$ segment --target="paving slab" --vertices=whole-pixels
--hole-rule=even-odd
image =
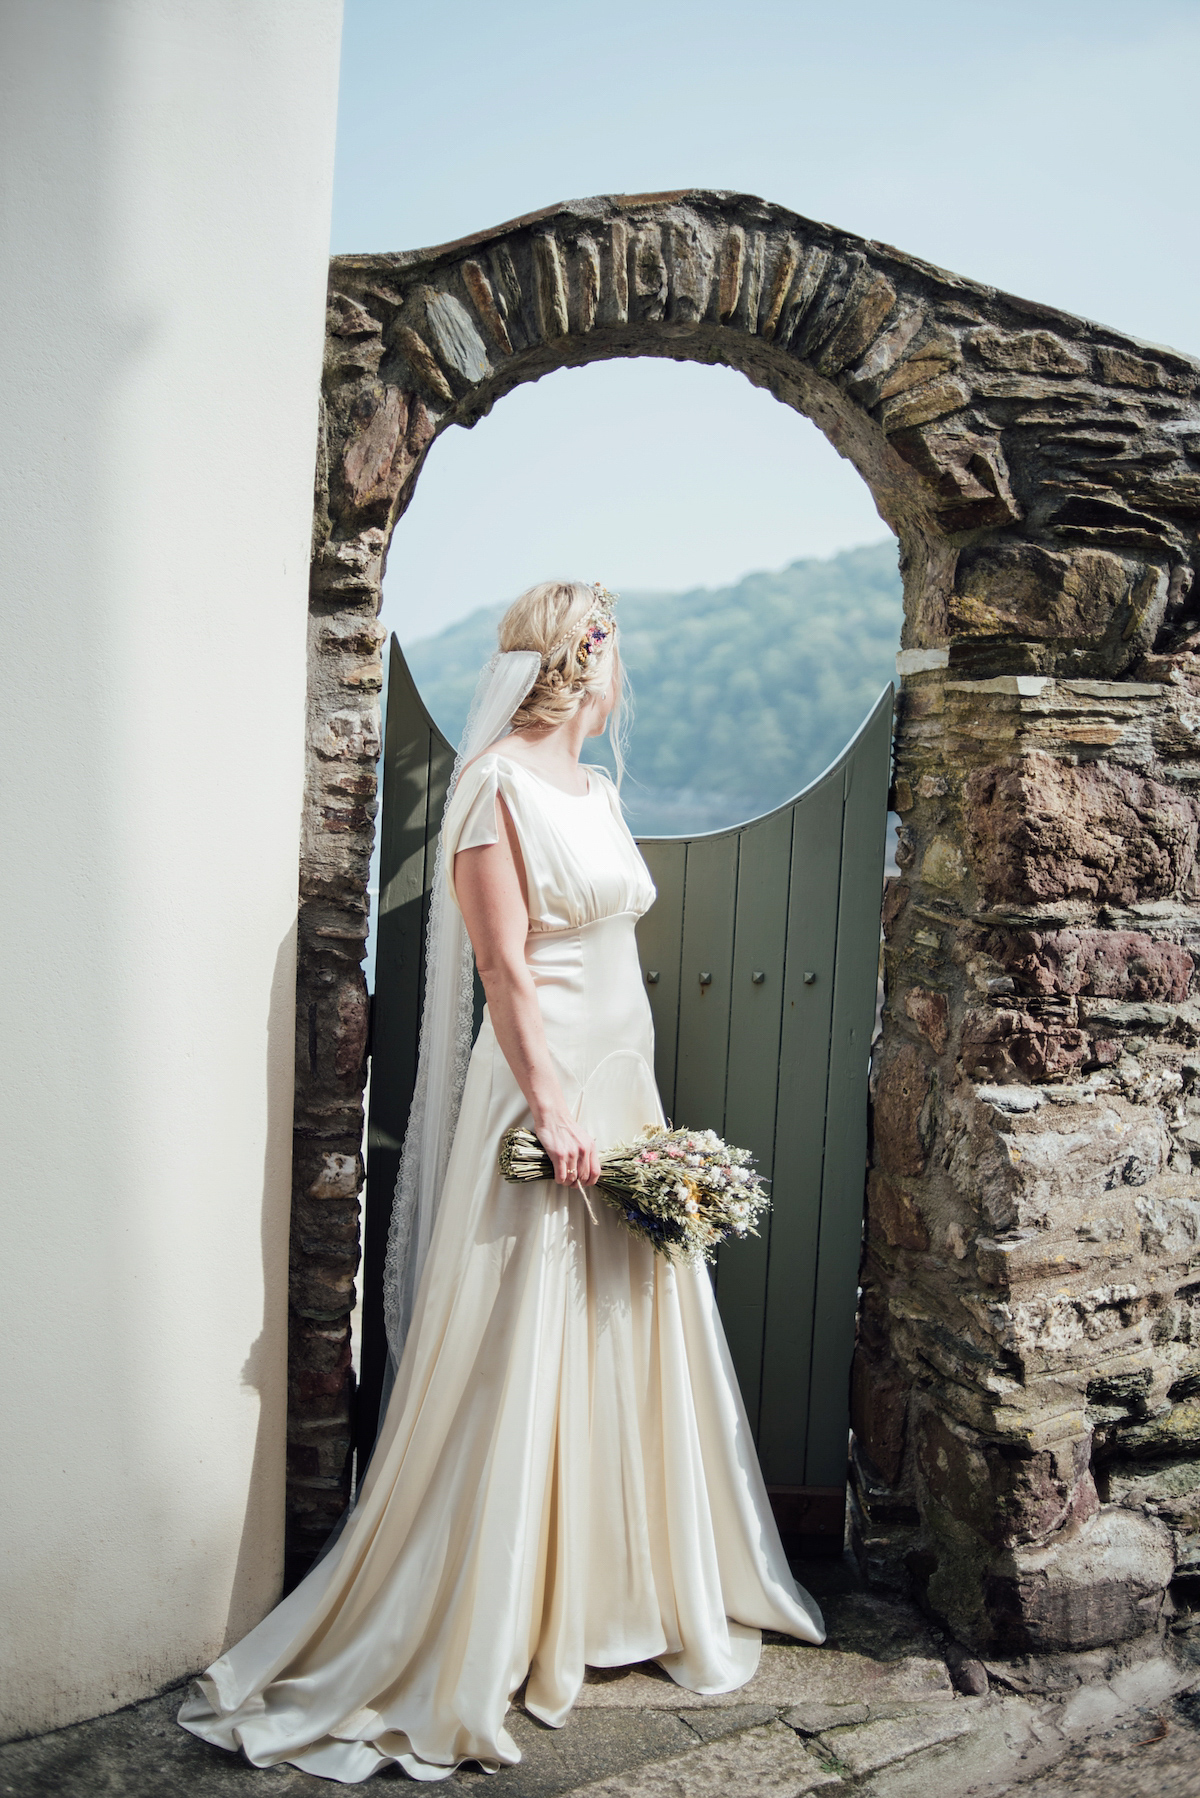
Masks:
[[[773,1706],[739,1706],[704,1710],[690,1709],[682,1719],[688,1728],[704,1741],[714,1740],[737,1731],[774,1722],[777,1713]]]
[[[784,1714],[784,1722],[804,1735],[818,1735],[833,1728],[851,1726],[872,1720],[871,1710],[865,1702],[839,1703],[806,1702],[788,1709]]]
[[[1061,1706],[1060,1727],[1069,1736],[1108,1727],[1121,1715],[1133,1709],[1159,1706],[1195,1683],[1195,1669],[1161,1656],[1131,1664],[1117,1671],[1108,1680],[1080,1688]]]
[[[553,1798],[616,1776],[640,1777],[646,1763],[660,1763],[696,1748],[696,1732],[674,1714],[658,1711],[572,1713],[562,1728],[553,1730],[514,1706],[505,1722],[523,1757],[519,1764],[490,1774],[464,1767],[441,1789],[447,1793],[468,1788],[476,1798]],[[415,1788],[400,1775],[389,1774],[408,1790]],[[328,1782],[323,1782],[322,1798],[333,1798]],[[262,1798],[274,1798],[268,1790]]]
[[[1200,1793],[1200,1698],[1184,1694],[1151,1712],[1123,1719],[1113,1729],[1094,1734],[1072,1745],[1053,1767],[1006,1789],[1012,1798],[1197,1798]]]
[[[826,1732],[818,1738],[820,1746],[857,1777],[871,1773],[920,1751],[952,1740],[967,1733],[972,1728],[972,1720],[963,1703],[936,1707],[930,1711]]]
[[[1160,1704],[1195,1681],[1195,1669],[1182,1670],[1178,1664],[1163,1656],[1138,1663],[1122,1670],[1111,1677],[1109,1684],[1124,1708]]]
[[[1059,1721],[1060,1727],[1066,1735],[1095,1732],[1110,1727],[1122,1709],[1121,1702],[1107,1681],[1091,1686],[1080,1687],[1062,1706]]]
[[[793,1731],[777,1721],[713,1742],[666,1761],[644,1765],[634,1773],[581,1786],[571,1798],[732,1798],[753,1794],[753,1798],[799,1798],[815,1790],[843,1787],[843,1783],[803,1747]]]
[[[575,1707],[636,1707],[687,1710],[758,1704],[771,1706],[867,1702],[868,1706],[954,1700],[954,1691],[944,1661],[923,1656],[908,1656],[881,1662],[865,1654],[796,1645],[764,1644],[759,1667],[751,1682],[729,1693],[704,1695],[686,1691],[650,1663],[623,1669],[590,1670]]]
[[[970,1730],[956,1738],[918,1750],[854,1785],[855,1798],[966,1798],[995,1798],[1011,1792],[1015,1798],[1021,1789],[1014,1782],[1037,1769],[1062,1751],[1062,1738],[1042,1741],[1037,1707],[1018,1697],[970,1701]]]

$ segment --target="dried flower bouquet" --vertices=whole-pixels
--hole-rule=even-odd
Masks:
[[[602,1154],[600,1177],[594,1190],[615,1210],[631,1233],[647,1240],[656,1251],[673,1260],[713,1260],[722,1241],[757,1233],[755,1224],[770,1203],[749,1151],[728,1145],[714,1132],[651,1126],[632,1143],[617,1146]],[[504,1133],[497,1162],[502,1176],[509,1183],[553,1179],[553,1165],[533,1130],[518,1126]]]

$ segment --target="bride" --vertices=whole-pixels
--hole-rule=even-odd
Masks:
[[[395,1761],[417,1780],[443,1779],[466,1760],[492,1771],[521,1758],[503,1719],[523,1681],[525,1708],[552,1727],[564,1724],[588,1668],[655,1660],[678,1684],[702,1694],[735,1690],[756,1671],[763,1627],[819,1644],[825,1634],[817,1607],[789,1575],[705,1269],[666,1262],[587,1195],[603,1149],[663,1118],[653,1076],[653,1030],[633,930],[656,896],[607,774],[578,760],[584,741],[605,731],[621,682],[611,595],[579,583],[543,582],[517,600],[500,623],[500,652],[484,672],[445,813],[433,897],[419,1073],[397,1191],[387,1282],[395,1380],[369,1467],[340,1537],[299,1586],[199,1680],[179,1716],[185,1728],[264,1767],[284,1762],[350,1784]],[[555,1181],[506,1185],[495,1165],[503,1131],[530,1123],[553,1160]],[[472,947],[488,1002],[462,1083],[469,1038]]]

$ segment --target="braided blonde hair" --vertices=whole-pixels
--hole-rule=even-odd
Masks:
[[[502,651],[533,650],[542,657],[542,669],[511,723],[514,730],[532,727],[555,728],[573,717],[590,694],[605,692],[613,680],[617,682],[617,707],[620,703],[622,675],[615,643],[605,654],[580,657],[579,650],[597,597],[592,587],[576,581],[545,581],[531,587],[509,606],[499,625],[499,646]],[[612,734],[619,772],[623,763],[615,729]]]
[[[515,599],[500,621],[500,649],[532,649],[542,656],[542,669],[513,718],[513,730],[549,730],[573,717],[590,694],[605,692],[614,680],[617,690],[608,721],[608,733],[619,786],[624,775],[624,746],[628,724],[624,673],[615,635],[602,654],[581,656],[578,651],[596,604],[596,589],[580,581],[540,581]]]

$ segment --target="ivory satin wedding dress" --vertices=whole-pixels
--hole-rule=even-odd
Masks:
[[[736,1689],[755,1673],[764,1626],[818,1644],[825,1634],[816,1604],[792,1580],[766,1494],[708,1276],[703,1268],[671,1265],[625,1231],[609,1208],[551,1182],[507,1185],[496,1172],[500,1136],[530,1113],[485,1015],[471,1059],[436,1225],[387,1413],[357,1502],[335,1547],[251,1633],[209,1667],[179,1715],[188,1730],[264,1766],[285,1762],[344,1783],[361,1782],[392,1760],[418,1780],[444,1779],[465,1759],[494,1770],[521,1758],[503,1719],[523,1680],[527,1710],[551,1726],[564,1723],[588,1668],[655,1660],[680,1685],[704,1694]],[[494,751],[466,766],[445,817],[442,848],[450,882],[455,851],[499,839],[498,795],[510,810],[524,859],[530,916],[526,950],[552,1055],[569,1104],[603,1150],[663,1117],[653,1077],[653,1031],[633,929],[656,895],[608,777],[589,767],[587,794],[574,796]]]

